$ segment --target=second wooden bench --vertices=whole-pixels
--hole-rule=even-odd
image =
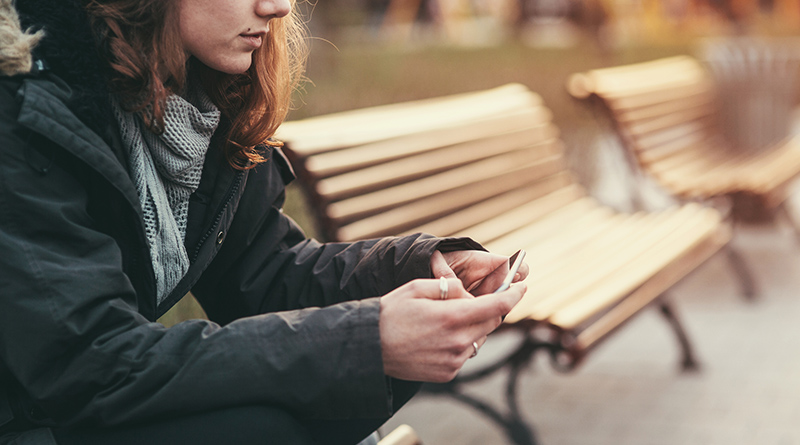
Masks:
[[[636,173],[643,173],[653,178],[670,193],[681,200],[706,202],[724,197],[735,221],[755,212],[776,211],[786,217],[800,239],[800,227],[786,204],[793,183],[800,175],[800,138],[789,137],[764,147],[740,147],[728,140],[722,130],[720,92],[704,66],[691,56],[676,56],[646,62],[576,73],[569,79],[568,90],[575,97],[600,110],[608,119],[619,138]],[[756,285],[751,273],[735,250],[728,249],[729,257],[746,296],[751,297],[756,294]],[[771,82],[770,69],[779,69],[766,64],[759,71],[759,82]],[[634,205],[643,206],[640,198]]]

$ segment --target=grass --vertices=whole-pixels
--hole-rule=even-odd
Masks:
[[[344,46],[338,49],[325,42],[314,42],[308,68],[310,83],[306,85],[301,105],[288,116],[293,119],[351,109],[489,88],[511,82],[521,83],[542,95],[545,101],[553,110],[556,124],[563,128],[568,127],[580,116],[566,94],[564,87],[567,78],[571,73],[599,67],[652,59],[692,51],[690,44],[628,48],[604,57],[590,44],[564,49],[537,49],[514,43],[487,48],[423,47],[414,49],[386,46]]]

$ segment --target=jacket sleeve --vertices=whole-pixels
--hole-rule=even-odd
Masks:
[[[382,367],[378,332],[379,300],[375,298],[246,317],[221,326],[208,320],[192,320],[167,329],[137,313],[137,295],[124,271],[120,248],[112,238],[99,230],[89,210],[94,204],[86,180],[92,173],[64,151],[54,158],[42,155],[39,149],[53,143],[18,126],[10,115],[0,113],[0,257],[0,358],[15,384],[25,415],[42,425],[115,425],[235,405],[264,404],[281,407],[300,416],[320,418],[382,417],[391,414],[390,397]],[[363,274],[347,270],[378,272],[371,267],[359,267],[361,258],[414,258],[433,248],[436,241],[419,238],[407,252],[397,243],[376,241],[364,244],[328,246],[278,236],[282,250],[269,253],[262,263],[277,274],[299,267],[308,272],[321,267],[320,277],[344,276],[344,292],[337,291],[327,302],[346,299]],[[263,287],[290,292],[301,284],[291,280]],[[281,215],[263,228],[281,227],[294,233],[291,223]],[[30,160],[50,160],[45,170],[32,168]],[[377,296],[383,284],[378,284],[362,296]],[[326,278],[305,290],[328,285]],[[337,260],[342,252],[349,252],[346,261]],[[223,293],[231,286],[218,286]]]
[[[310,307],[324,307],[344,301],[360,300],[383,295],[403,284],[417,278],[431,278],[430,257],[435,250],[445,251],[484,248],[469,238],[437,238],[423,233],[402,237],[390,237],[347,243],[323,243],[307,238],[297,224],[282,212],[285,182],[294,177],[288,162],[276,148],[268,161],[251,172],[235,217],[225,238],[225,243],[208,269],[193,290],[211,319],[223,324],[245,316]]]
[[[293,329],[275,333],[275,343],[297,345],[296,349],[277,347],[271,353],[277,363],[292,363],[297,354],[313,353],[318,358],[324,372],[354,376],[353,385],[342,397],[361,397],[365,400],[375,399],[375,406],[383,399],[392,415],[393,393],[374,378],[384,378],[378,325],[380,296],[413,279],[431,277],[430,257],[434,250],[484,249],[478,243],[466,238],[438,238],[423,234],[367,240],[351,243],[322,243],[307,238],[299,227],[282,212],[284,181],[291,176],[288,163],[276,150],[268,162],[249,174],[246,190],[222,248],[193,291],[211,319],[223,324],[260,314],[278,312],[289,321],[310,309],[320,311],[320,319],[293,325]],[[347,328],[327,325],[328,315],[343,321],[360,311],[338,312],[339,308],[353,305],[375,309],[358,316],[359,329],[369,335],[355,335]],[[310,374],[307,367],[292,367],[290,371],[298,377],[299,386],[326,378]],[[347,345],[349,354],[343,354],[342,345]]]

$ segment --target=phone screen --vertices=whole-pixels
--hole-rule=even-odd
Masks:
[[[509,258],[509,270],[502,283],[494,292],[495,293],[501,292],[507,290],[510,286],[523,261],[526,254],[525,250],[519,250]]]

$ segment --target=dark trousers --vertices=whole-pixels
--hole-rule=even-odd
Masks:
[[[271,444],[314,445],[318,444],[333,445],[353,445],[364,439],[381,426],[388,418],[336,420],[313,420],[297,418],[278,408],[259,406],[242,406],[163,420],[145,424],[111,428],[52,428],[58,445],[143,445],[166,445],[183,444],[204,445],[235,444],[240,445]],[[419,389],[420,384],[396,381],[392,383],[393,403],[395,411],[408,401]]]

